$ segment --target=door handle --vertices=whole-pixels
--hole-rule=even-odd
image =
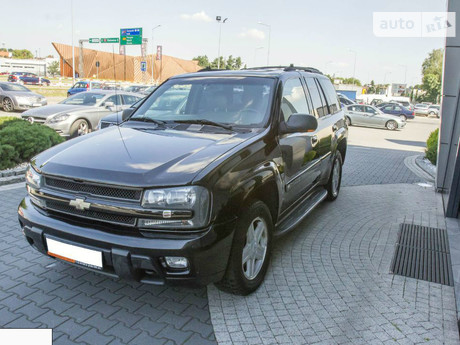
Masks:
[[[315,135],[311,137],[311,141],[312,147],[315,147],[316,146],[318,142],[318,138],[317,135]]]
[[[335,123],[332,127],[332,131],[334,132],[338,130],[338,127]]]

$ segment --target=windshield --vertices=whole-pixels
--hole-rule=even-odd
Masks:
[[[0,84],[0,86],[3,90],[8,91],[16,91],[27,92],[31,92],[29,89],[21,85],[17,84]]]
[[[71,96],[64,100],[60,102],[60,104],[75,105],[93,106],[105,96],[106,95],[102,93],[82,92],[75,95]]]
[[[150,120],[171,121],[197,121],[201,120],[217,122],[223,124],[250,127],[263,127],[267,121],[275,80],[267,78],[255,77],[228,77],[222,78],[214,77],[196,78],[170,80],[158,88],[138,109],[131,119],[136,120],[146,118]]]

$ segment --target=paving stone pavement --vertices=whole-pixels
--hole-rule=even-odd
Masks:
[[[30,247],[21,234],[17,219],[17,206],[26,193],[23,187],[0,192],[0,328],[53,328],[53,344],[93,344],[97,345],[110,344],[187,344],[216,344],[209,314],[206,289],[186,289],[130,283],[110,278],[62,263],[38,253]]]
[[[454,292],[453,287],[392,275],[388,273],[400,222],[405,222],[445,228],[440,202],[433,190],[407,184],[383,185],[344,187],[338,199],[332,203],[323,203],[315,210],[291,233],[276,243],[270,268],[264,283],[253,295],[240,297],[223,293],[212,286],[208,287],[210,312],[217,340],[221,345],[234,344],[460,344],[457,329]]]

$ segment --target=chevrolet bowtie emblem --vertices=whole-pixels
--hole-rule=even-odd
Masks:
[[[84,199],[80,199],[78,198],[74,200],[71,200],[69,203],[70,206],[74,206],[77,210],[87,210],[89,209],[91,204],[89,202],[85,202]]]

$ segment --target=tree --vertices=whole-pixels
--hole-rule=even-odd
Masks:
[[[27,49],[23,49],[21,50],[12,50],[12,57],[18,59],[31,59],[33,58],[33,54],[28,50]]]
[[[344,78],[343,81],[344,84],[352,84],[354,85],[361,86],[361,83],[358,79],[350,77],[351,78]]]
[[[424,61],[422,65],[422,90],[425,90],[424,100],[430,102],[436,103],[441,93],[442,74],[443,54],[443,49],[434,49]]]
[[[198,65],[201,67],[206,68],[210,66],[210,63],[208,58],[205,54],[204,56],[198,56],[194,58],[193,59],[193,60],[198,61]]]
[[[60,72],[60,66],[58,61],[54,61],[49,65],[48,69],[48,73],[54,76]]]

